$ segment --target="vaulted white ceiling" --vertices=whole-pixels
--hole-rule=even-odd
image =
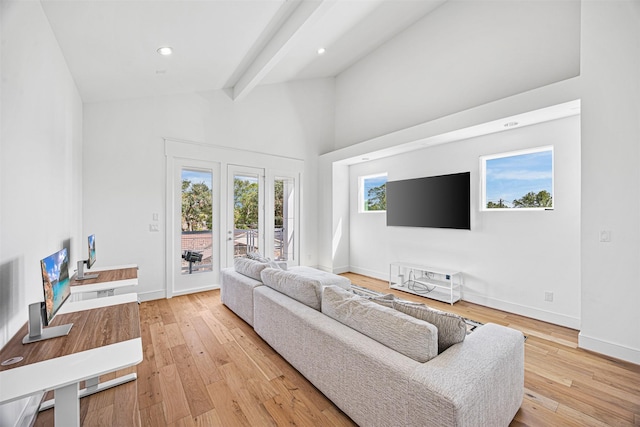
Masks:
[[[89,102],[224,89],[235,99],[240,99],[258,85],[313,78],[333,77],[442,4],[444,0],[123,0],[40,0],[84,102]],[[170,56],[161,56],[156,52],[160,46],[171,46],[175,52]],[[319,47],[327,49],[325,55],[316,54]]]

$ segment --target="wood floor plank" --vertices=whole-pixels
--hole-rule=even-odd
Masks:
[[[155,356],[155,352],[149,324],[145,322],[141,322],[141,333],[143,349],[143,362],[137,366],[138,384],[138,403],[140,409],[149,407],[162,402],[162,393],[160,387],[159,376],[159,372],[156,365]]]
[[[164,330],[166,334],[168,345],[172,348],[178,346],[184,345],[185,341],[180,329],[179,323],[173,323],[164,326]]]
[[[163,403],[158,403],[148,407],[140,409],[140,415],[141,423],[142,427],[155,427],[167,425],[164,416]]]
[[[218,416],[217,412],[214,408],[213,410],[201,415],[194,418],[194,423],[196,427],[220,427],[224,426],[224,425]]]
[[[201,339],[201,341],[209,356],[217,366],[221,366],[231,361],[231,360],[224,347],[217,339],[207,324],[201,316],[198,316],[191,320],[194,327]]]
[[[265,394],[261,393],[257,394],[252,393],[247,385],[250,379],[271,386],[268,381],[263,376],[256,372],[242,372],[240,368],[234,363],[230,363],[221,368],[223,375],[225,384],[228,388],[229,392],[235,396],[234,402],[238,407],[249,424],[253,426],[260,425],[269,426],[275,424],[273,419],[262,404],[262,403],[278,393],[272,389],[270,393]],[[264,385],[260,390],[264,391]]]
[[[181,324],[181,331],[187,345],[202,379],[205,385],[208,385],[221,379],[221,376],[216,365],[203,344],[197,331],[192,321]]]
[[[217,413],[222,425],[229,426],[252,427],[242,410],[237,398],[229,388],[224,380],[220,381],[207,385],[207,389],[214,403]]]
[[[281,376],[282,374],[281,370],[275,365],[264,355],[258,347],[254,344],[255,340],[249,339],[245,333],[237,328],[230,331],[234,337],[239,346],[245,353],[249,359],[264,376],[268,380]]]
[[[165,323],[154,323],[149,326],[154,350],[154,354],[157,368],[161,368],[173,364],[174,362],[171,352],[171,347],[165,327]]]
[[[172,423],[190,414],[190,408],[175,364],[160,367],[160,384],[163,396],[163,407],[166,424]]]
[[[204,382],[198,371],[194,360],[187,346],[184,344],[174,347],[172,350],[181,382],[190,410],[190,416],[195,417],[214,409],[213,404],[209,396]]]
[[[208,312],[204,312],[201,316],[205,322],[209,327],[211,331],[219,342],[223,344],[236,341],[233,337],[228,328],[223,325],[212,313]]]
[[[159,299],[159,300],[152,301],[157,305],[163,324],[167,325],[169,324],[176,323],[176,319],[173,311],[171,307],[171,302],[175,301],[164,299]],[[179,301],[177,298],[175,302]]]

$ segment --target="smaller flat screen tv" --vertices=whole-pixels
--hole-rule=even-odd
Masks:
[[[87,264],[87,268],[90,269],[94,264],[96,260],[95,234],[93,234],[88,236],[88,258],[86,264]]]
[[[395,181],[388,181],[386,185],[386,217],[388,226],[423,227],[459,229],[470,230],[470,171],[452,174]]]
[[[40,261],[41,267],[44,296],[44,309],[45,315],[43,319],[43,325],[48,326],[53,319],[60,308],[70,295],[71,291],[70,286],[70,279],[68,271],[68,256],[67,249],[64,248],[59,251],[45,258]]]

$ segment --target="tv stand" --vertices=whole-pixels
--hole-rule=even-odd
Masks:
[[[393,262],[390,265],[389,288],[398,290],[447,303],[452,305],[461,299],[462,295],[462,289],[463,277],[462,273],[457,271],[414,264],[401,262]]]

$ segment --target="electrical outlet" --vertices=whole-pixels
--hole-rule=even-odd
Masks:
[[[601,230],[600,233],[600,242],[606,243],[611,242],[611,231],[609,230]]]
[[[546,291],[545,294],[545,301],[549,302],[553,302],[553,298],[554,298],[553,292]]]

